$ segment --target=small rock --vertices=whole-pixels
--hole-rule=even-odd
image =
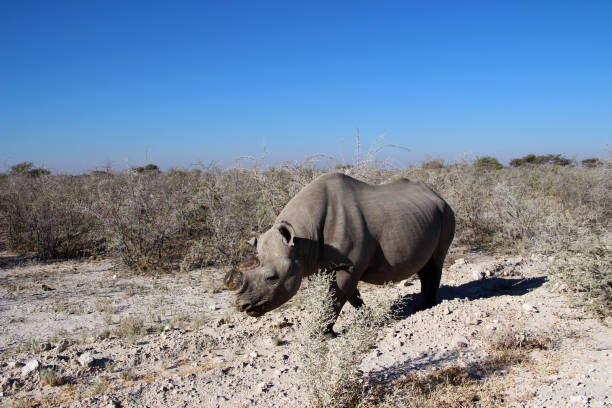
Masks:
[[[39,344],[39,349],[42,351],[47,351],[52,349],[53,348],[51,344],[52,343],[47,342],[43,342]]]
[[[113,280],[116,280],[117,278],[117,274],[114,274],[112,277]]]
[[[249,357],[253,359],[257,358],[260,355],[256,352],[251,352],[250,354],[249,352]]]
[[[218,310],[219,308],[216,304],[212,304],[209,306],[209,310],[214,311]]]
[[[89,367],[93,365],[95,361],[94,357],[92,356],[90,352],[83,352],[78,358],[78,362],[82,365],[80,366]]]
[[[39,369],[40,367],[40,363],[38,360],[34,359],[26,363],[21,372],[24,378],[28,376],[33,372]]]
[[[9,369],[19,368],[24,366],[25,364],[21,362],[17,361],[12,361],[7,364],[7,365]]]
[[[485,273],[481,271],[476,270],[472,272],[472,276],[474,280],[483,280],[485,277]]]
[[[408,279],[405,280],[402,281],[401,280],[397,286],[400,287],[407,287],[413,285],[412,280]]]
[[[479,319],[475,317],[470,317],[466,320],[466,324],[471,325],[477,325],[481,323],[482,321]]]
[[[446,307],[443,309],[443,313],[446,315],[448,315],[452,313],[453,312],[449,309],[451,308]]]
[[[226,324],[226,320],[223,318],[219,318],[216,322],[216,326],[219,327],[225,324]]]
[[[463,258],[459,258],[455,260],[454,265],[464,265],[468,262]]]
[[[166,325],[165,327],[164,325],[163,331],[166,332],[171,331],[171,329],[170,325]]]
[[[457,335],[453,338],[452,343],[454,346],[463,348],[468,347],[469,343],[469,342],[466,337],[459,335]]]
[[[526,303],[525,302],[522,306],[522,309],[525,311],[530,312],[537,313],[538,311],[533,305]]]
[[[267,392],[272,386],[272,384],[268,382],[262,382],[257,385],[257,390],[259,390],[261,392]]]
[[[572,403],[579,403],[586,402],[583,400],[587,399],[584,397],[579,395],[575,395],[569,398]]]

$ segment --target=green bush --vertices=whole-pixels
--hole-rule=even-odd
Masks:
[[[588,158],[582,160],[581,163],[583,167],[590,167],[588,168],[598,167],[604,164],[603,163],[599,158]]]
[[[440,159],[433,159],[435,160],[431,160],[423,161],[421,164],[421,169],[427,170],[438,169],[444,168],[444,161]]]
[[[562,154],[555,154],[541,155],[529,154],[521,158],[515,158],[510,161],[510,165],[513,167],[519,167],[527,165],[532,165],[551,164],[563,166],[575,165],[575,160],[564,157]]]
[[[503,167],[496,158],[495,158],[491,156],[481,156],[483,157],[479,157],[474,161],[473,165],[478,168],[485,169],[499,169],[503,168]]]

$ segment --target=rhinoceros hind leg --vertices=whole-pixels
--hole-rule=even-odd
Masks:
[[[437,294],[440,283],[442,271],[442,266],[438,266],[431,258],[426,265],[418,272],[419,279],[421,283],[421,293],[423,298],[423,302],[421,309],[429,308],[435,305],[437,300]]]

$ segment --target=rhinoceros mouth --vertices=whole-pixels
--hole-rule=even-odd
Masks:
[[[267,307],[266,309],[267,302],[260,302],[258,303],[249,305],[243,308],[243,311],[247,313],[247,315],[254,317],[257,317],[261,316],[267,312]]]

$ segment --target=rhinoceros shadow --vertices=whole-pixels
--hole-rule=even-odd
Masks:
[[[546,277],[542,276],[540,277],[526,278],[497,278],[499,277],[473,281],[457,286],[441,286],[438,293],[438,303],[444,300],[451,300],[460,298],[472,300],[481,299],[507,295],[514,296],[520,296],[524,295],[530,291],[543,285],[547,281]],[[420,294],[411,294],[403,296],[394,303],[391,308],[392,315],[398,320],[404,319],[421,310],[422,298]]]

